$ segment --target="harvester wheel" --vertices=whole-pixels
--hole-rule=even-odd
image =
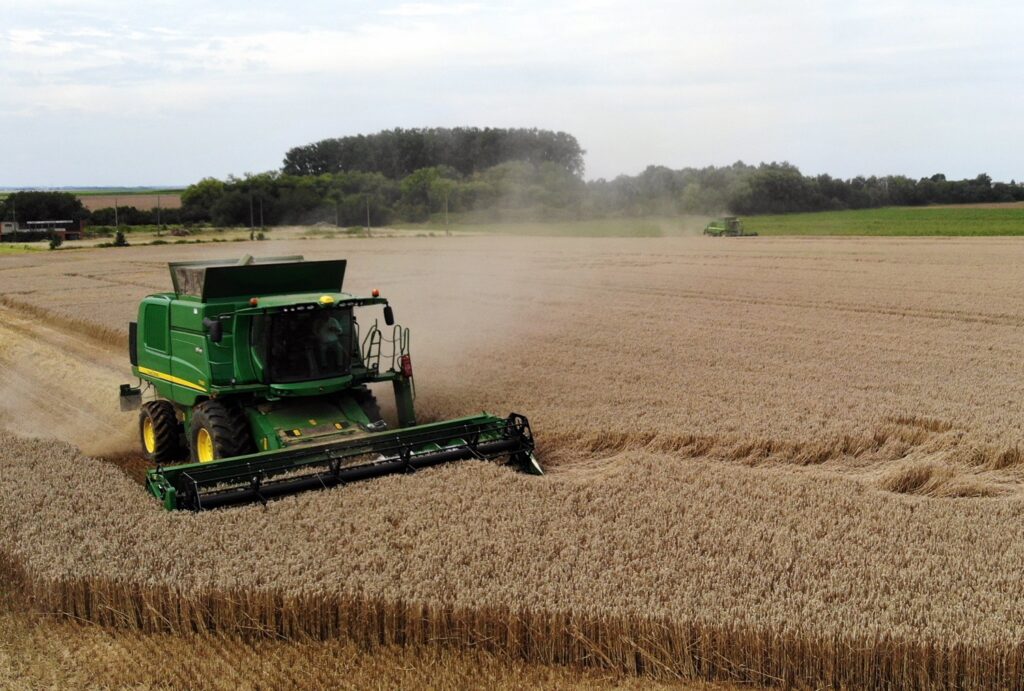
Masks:
[[[364,412],[371,423],[379,421],[383,419],[379,404],[374,394],[367,387],[362,387],[353,390],[353,396],[356,402]]]
[[[146,459],[151,462],[160,464],[180,458],[183,454],[180,444],[180,427],[174,407],[169,401],[163,400],[146,402],[141,409],[139,419],[141,445]]]
[[[256,452],[246,417],[240,408],[214,400],[210,400],[197,405],[193,412],[189,438],[191,458],[192,462],[205,462]]]

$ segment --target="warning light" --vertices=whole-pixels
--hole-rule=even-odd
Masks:
[[[250,298],[249,303],[252,306],[257,306],[259,302],[259,300],[257,297],[254,297]]]
[[[380,292],[378,288],[374,288],[371,293],[374,298],[375,296],[375,298],[380,296]]]
[[[329,305],[334,304],[335,301],[333,297],[329,295],[324,295],[319,298],[319,303],[322,305]]]

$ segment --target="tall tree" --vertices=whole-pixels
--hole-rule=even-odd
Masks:
[[[401,179],[420,169],[438,166],[449,166],[463,175],[469,175],[508,161],[523,161],[535,164],[554,163],[573,175],[582,176],[584,170],[583,151],[576,139],[570,134],[539,129],[477,128],[461,127],[455,128],[402,129],[387,130],[374,134],[328,139],[291,149],[285,155],[282,171],[290,175],[314,175],[343,172],[377,172],[393,179]]]

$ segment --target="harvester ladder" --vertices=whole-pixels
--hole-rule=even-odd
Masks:
[[[363,346],[364,355],[363,356],[364,364],[367,368],[378,371],[380,364],[382,344],[382,334],[377,326],[376,321],[371,327],[364,341]]]
[[[381,360],[388,366],[388,370],[397,370],[400,366],[402,357],[410,354],[410,334],[409,329],[398,325],[394,326],[390,337],[385,339],[376,322],[370,328],[363,343],[364,363],[368,368],[380,370]],[[384,354],[383,347],[385,343],[389,346],[386,358]]]

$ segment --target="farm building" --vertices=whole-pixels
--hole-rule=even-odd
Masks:
[[[48,238],[54,234],[64,240],[76,240],[82,237],[82,222],[74,220],[42,220],[40,221],[29,221],[23,224],[5,221],[0,228],[0,241],[12,241],[21,242],[40,241]]]

